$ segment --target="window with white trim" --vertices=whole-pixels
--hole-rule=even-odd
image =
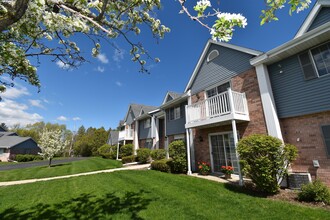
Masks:
[[[219,54],[218,50],[213,50],[208,54],[207,58],[207,62],[209,62],[216,58],[216,57],[220,55]]]
[[[153,140],[151,139],[146,139],[144,147],[150,149],[151,149],[153,144]]]
[[[222,84],[218,86],[208,90],[206,90],[207,98],[209,98],[217,95],[221,93],[226,92],[229,87],[230,89],[230,83],[228,82],[223,84]]]
[[[330,157],[330,125],[325,125],[321,127],[321,128],[323,135],[325,145],[328,157]]]
[[[181,118],[181,106],[177,106],[179,107],[174,107],[169,109],[169,120],[176,120],[180,118]]]
[[[144,120],[144,128],[150,128],[151,126],[151,120],[152,119],[148,118]]]
[[[330,43],[327,43],[309,50],[299,55],[299,58],[305,79],[306,80],[314,79],[327,74],[330,74]]]

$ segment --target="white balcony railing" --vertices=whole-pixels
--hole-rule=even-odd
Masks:
[[[119,132],[119,141],[124,140],[133,140],[133,129],[126,129],[124,130]]]
[[[245,93],[241,93],[233,91],[229,88],[228,91],[222,93],[191,105],[186,106],[186,128],[191,127],[229,120],[234,119],[249,120],[249,115],[248,111],[246,98]]]

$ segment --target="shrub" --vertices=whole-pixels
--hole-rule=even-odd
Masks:
[[[161,160],[166,158],[166,150],[162,149],[155,149],[157,150],[152,150],[151,153],[151,158],[154,160]]]
[[[131,144],[128,144],[121,146],[120,151],[121,157],[124,157],[133,155],[133,145]]]
[[[133,155],[129,155],[131,156],[122,157],[122,163],[129,163],[136,162],[137,158],[137,156]]]
[[[170,173],[171,171],[170,162],[171,164],[171,159],[164,159],[160,160],[156,160],[151,163],[151,169],[154,170],[158,170],[158,171]]]
[[[43,158],[39,155],[22,154],[17,154],[16,156],[15,154],[15,158],[14,160],[18,162],[26,162],[38,160],[42,160]]]
[[[179,141],[173,141],[169,146],[169,154],[172,159],[172,160],[170,163],[171,168],[171,172],[176,173],[186,173],[187,171],[187,159],[185,143],[181,140],[177,140]]]
[[[150,152],[151,150],[147,148],[140,148],[142,149],[138,149],[137,152],[137,158],[138,162],[142,163],[143,164],[148,162],[150,158]]]
[[[297,155],[297,150],[295,146],[287,144],[283,147],[282,141],[277,138],[271,136],[263,135],[251,135],[251,136],[241,139],[238,144],[237,148],[241,161],[242,167],[242,171],[251,178],[253,183],[255,183],[257,189],[263,192],[270,193],[274,193],[278,192],[279,188],[278,182],[278,178],[283,177],[286,173],[286,164],[293,161]]]
[[[317,179],[311,183],[303,185],[300,192],[298,194],[298,199],[299,201],[314,202],[323,202],[327,204],[330,204],[330,191],[327,186]]]
[[[98,154],[104,158],[111,159],[116,159],[117,150],[117,146],[111,146],[107,144],[102,145],[98,150],[97,149]]]

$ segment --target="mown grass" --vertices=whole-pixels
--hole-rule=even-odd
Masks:
[[[0,216],[4,219],[110,219],[329,219],[330,212],[326,210],[301,206],[279,201],[275,201],[247,194],[238,187],[223,184],[187,176],[162,173],[155,171],[121,171],[112,173],[101,174],[29,184],[5,187],[0,187]]]
[[[119,161],[112,160],[95,157],[84,160],[75,161],[56,165],[52,165],[51,167],[46,166],[42,166],[27,168],[19,169],[4,171],[0,171],[0,181],[9,181],[40,178],[59,176],[74,174],[80,173],[100,170],[107,169],[117,168],[122,166],[122,163]]]

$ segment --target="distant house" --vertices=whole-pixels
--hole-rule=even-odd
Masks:
[[[139,117],[136,118],[136,124],[138,129],[136,131],[138,138],[138,142],[135,143],[135,145],[136,149],[140,148],[144,148],[155,149],[164,148],[164,129],[163,125],[164,115],[158,107],[149,106],[147,107],[143,107],[140,112]],[[160,141],[161,139],[162,143],[160,145]]]
[[[0,131],[0,160],[3,161],[7,161],[15,155],[18,154],[37,154],[41,151],[36,142],[30,137],[19,137],[16,133],[12,132]]]
[[[170,91],[166,94],[160,109],[164,110],[165,116],[165,135],[166,141],[165,145],[168,146],[172,141],[177,140],[185,140],[186,138],[186,133],[185,124],[186,122],[185,107],[188,103],[188,95],[185,93],[179,93]]]

